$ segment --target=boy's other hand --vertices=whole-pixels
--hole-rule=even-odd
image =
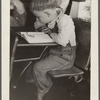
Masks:
[[[34,24],[35,29],[37,29],[43,26],[44,24],[39,21],[37,18],[36,21]]]
[[[23,3],[19,0],[10,0],[10,9],[15,9],[19,14],[23,14],[25,12],[25,8]]]

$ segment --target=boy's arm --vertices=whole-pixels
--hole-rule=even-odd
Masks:
[[[16,11],[20,14],[22,14],[26,12],[24,5],[20,0],[11,0],[10,2],[11,6],[10,4],[11,9],[17,10]]]
[[[11,17],[10,18],[10,22],[11,20],[10,25],[13,26],[24,26],[26,22],[26,16],[27,16],[25,8],[23,3],[19,0],[11,0],[10,3],[10,9],[13,10],[13,13]]]
[[[24,26],[26,23],[26,13],[21,14],[21,15],[17,13],[19,12],[14,11],[14,12],[13,16],[10,16],[10,26]]]
[[[69,42],[69,40],[75,41],[75,29],[74,24],[72,20],[69,16],[64,16],[61,18],[60,19],[58,22],[58,35],[57,33],[53,33],[49,35],[53,38],[54,41],[63,46],[66,46]]]

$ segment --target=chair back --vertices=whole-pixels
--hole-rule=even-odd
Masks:
[[[73,19],[75,25],[76,39],[77,43],[78,43],[76,52],[76,56],[75,65],[80,68],[84,70],[88,70],[90,66],[89,67],[90,61],[90,39],[91,25],[89,22],[86,22],[82,20],[78,19]]]

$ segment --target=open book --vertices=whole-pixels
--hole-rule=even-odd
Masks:
[[[49,35],[42,32],[20,32],[21,36],[29,43],[45,43],[54,42],[50,36]]]

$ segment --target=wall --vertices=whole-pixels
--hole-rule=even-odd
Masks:
[[[76,18],[78,15],[79,3],[78,2],[74,2],[73,0],[72,5],[70,15],[72,18]]]
[[[87,20],[85,21],[90,21],[91,17],[91,11],[90,13],[91,8],[91,4],[90,0],[86,0],[85,2],[77,2],[73,1],[72,4],[72,6],[70,14],[71,17],[74,18],[78,17],[79,18]]]
[[[86,0],[85,2],[80,2],[79,5],[78,17],[87,21],[90,21],[91,17],[91,10],[90,12],[91,8],[91,4],[90,0]]]

